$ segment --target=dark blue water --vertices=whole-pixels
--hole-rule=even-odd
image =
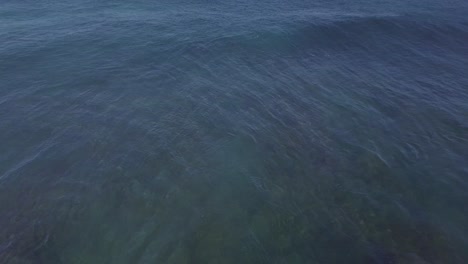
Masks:
[[[293,1],[171,1],[67,0],[63,1],[1,0],[0,5],[0,264],[71,264],[166,263],[171,264],[288,263],[363,263],[367,264],[420,263],[468,263],[468,2],[463,0]]]

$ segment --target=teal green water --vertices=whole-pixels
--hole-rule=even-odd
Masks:
[[[211,1],[61,1],[1,1],[0,7],[0,264],[127,264],[142,263],[195,264],[264,263],[268,264],[339,263],[391,264],[462,263],[468,262],[468,180],[468,48],[468,5],[463,1],[336,1],[241,1],[230,3]]]

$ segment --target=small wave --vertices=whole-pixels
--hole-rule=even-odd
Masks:
[[[230,31],[229,35],[218,36],[217,34],[211,35],[211,39],[199,39],[192,43],[191,47],[195,47],[216,52],[222,50],[234,51],[238,49],[250,49],[268,51],[284,51],[316,49],[324,50],[339,50],[355,48],[381,48],[390,45],[407,48],[416,48],[427,45],[435,47],[442,47],[459,52],[466,52],[465,44],[468,40],[468,25],[462,22],[403,15],[388,14],[371,16],[367,15],[355,14],[351,15],[320,15],[315,17],[305,16],[294,17],[290,16],[283,18],[276,22],[270,20],[264,21],[249,21],[258,25],[254,27],[250,26],[240,27]],[[289,18],[288,22],[284,21]]]

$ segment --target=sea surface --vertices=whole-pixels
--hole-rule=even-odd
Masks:
[[[315,263],[412,264],[468,264],[468,1],[464,0],[282,0],[205,1],[201,0],[62,0],[0,0],[0,264],[302,264]]]

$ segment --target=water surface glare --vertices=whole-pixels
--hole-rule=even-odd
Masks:
[[[150,263],[185,264],[301,264],[305,263],[424,264],[468,264],[468,1],[458,0],[301,1],[258,0],[222,1],[186,0],[135,1],[105,0],[24,1],[2,0],[0,4],[0,264],[127,264]]]

